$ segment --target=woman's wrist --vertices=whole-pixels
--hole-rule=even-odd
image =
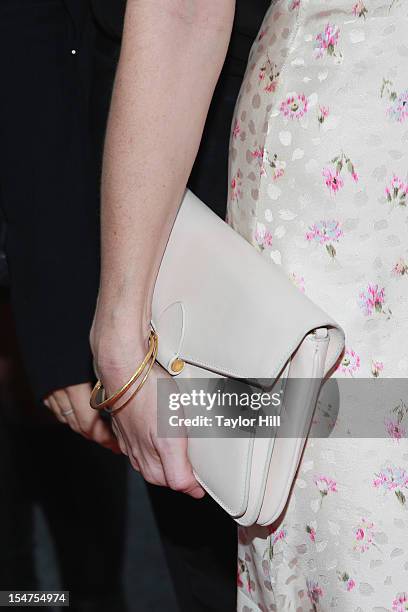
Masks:
[[[94,358],[99,370],[107,375],[122,373],[126,375],[133,369],[137,367],[138,362],[142,361],[149,348],[150,324],[150,318],[147,314],[134,311],[113,309],[105,310],[99,303],[91,333],[91,344]]]

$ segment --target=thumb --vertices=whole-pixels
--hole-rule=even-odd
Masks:
[[[166,448],[166,452],[163,452],[164,448],[159,450],[164,473],[168,486],[173,490],[184,493],[196,499],[201,499],[206,493],[195,477],[193,472],[192,467],[187,455],[187,447],[186,440],[182,439],[174,439],[172,440],[167,440]]]

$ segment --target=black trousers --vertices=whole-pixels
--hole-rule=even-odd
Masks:
[[[61,588],[71,591],[71,612],[122,612],[126,609],[122,585],[123,551],[125,545],[127,472],[119,458],[112,459],[104,450],[75,435],[68,429],[57,425],[43,426],[9,425],[0,417],[0,539],[0,590],[25,590],[38,589],[38,579],[35,569],[33,533],[33,515],[35,504],[42,509],[55,547]]]

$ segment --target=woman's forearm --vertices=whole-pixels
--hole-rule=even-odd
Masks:
[[[98,305],[99,317],[107,328],[126,331],[129,347],[141,346],[146,340],[154,283],[172,224],[197,152],[210,102],[225,56],[230,36],[234,10],[234,0],[128,0],[123,43],[114,89],[105,146],[102,188],[102,259],[101,284]],[[100,347],[93,347],[104,358],[103,333]],[[128,350],[122,345],[120,350]]]

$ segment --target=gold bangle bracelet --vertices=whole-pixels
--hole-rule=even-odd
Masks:
[[[157,354],[158,342],[158,338],[155,331],[152,329],[149,338],[149,349],[144,359],[136,371],[126,383],[116,392],[98,404],[98,396],[100,392],[105,390],[101,381],[102,380],[98,380],[93,389],[90,399],[90,406],[96,410],[102,410],[110,407],[120,399],[130,388],[134,384],[144,371],[154,355],[154,358],[149,368],[149,372]]]
[[[111,415],[113,415],[127,406],[134,398],[142,387],[146,381],[151,370],[155,362],[157,354],[158,347],[157,336],[156,337],[155,347],[150,361],[147,367],[147,370],[144,375],[142,379],[137,386],[135,390],[129,398],[121,405],[115,408],[105,408],[105,412]]]

